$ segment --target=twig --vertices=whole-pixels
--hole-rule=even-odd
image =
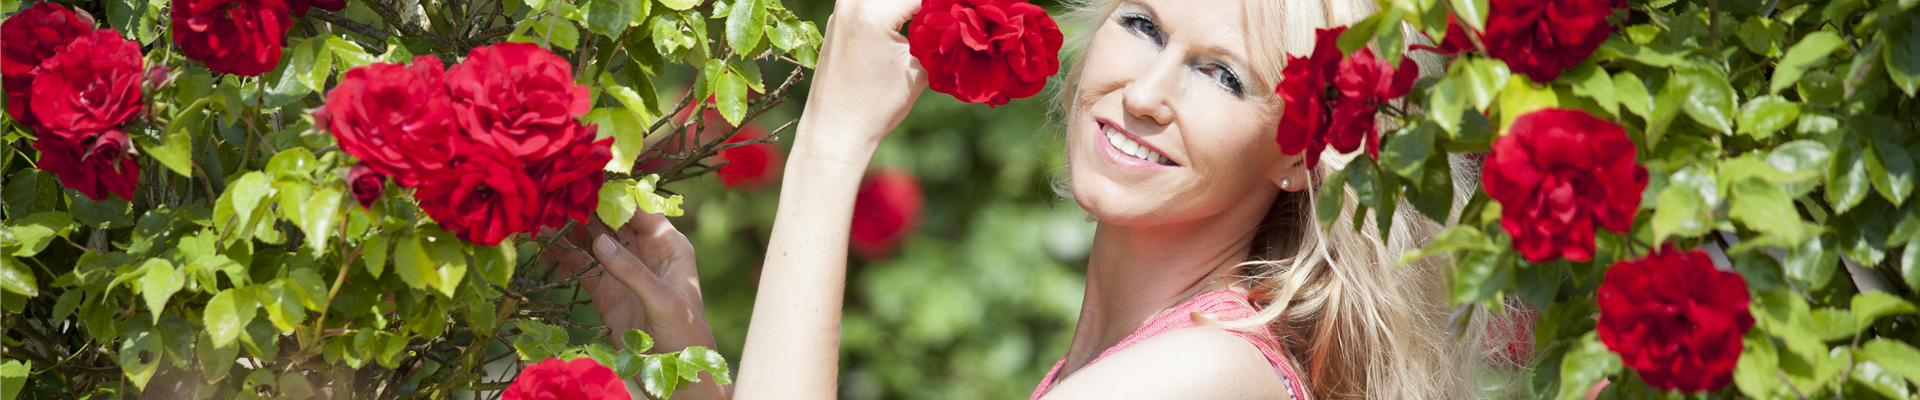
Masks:
[[[367,36],[382,42],[394,36],[388,33],[383,32],[375,28],[329,12],[324,10],[316,9],[310,10],[309,15],[333,25],[357,33]]]

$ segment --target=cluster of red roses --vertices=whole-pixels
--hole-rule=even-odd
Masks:
[[[598,204],[598,192],[604,181],[601,169],[611,160],[611,138],[595,140],[596,127],[578,121],[592,107],[587,87],[575,84],[569,62],[535,44],[503,43],[474,49],[465,61],[444,70],[437,57],[419,56],[409,65],[379,63],[349,70],[327,97],[327,104],[317,117],[336,137],[342,150],[362,161],[349,176],[355,197],[366,207],[380,196],[385,176],[402,187],[417,188],[414,196],[428,216],[466,241],[492,246],[511,234],[563,226],[568,219],[584,222]]]
[[[1294,154],[1304,151],[1306,168],[1315,168],[1322,152],[1330,145],[1338,152],[1349,153],[1364,148],[1369,156],[1378,158],[1379,137],[1376,116],[1380,107],[1389,100],[1407,95],[1418,76],[1418,69],[1403,65],[1396,68],[1364,48],[1347,57],[1335,43],[1346,27],[1316,30],[1316,43],[1313,53],[1305,57],[1289,56],[1279,85],[1275,89],[1284,101],[1285,109],[1277,129],[1276,141],[1285,153]]]
[[[951,95],[965,102],[986,103],[992,106],[1006,104],[1009,100],[1034,96],[1044,87],[1046,79],[1059,71],[1058,54],[1065,40],[1055,21],[1041,8],[1022,0],[923,0],[921,9],[914,17],[909,32],[910,52],[929,73],[928,80],[930,90]]]
[[[307,15],[310,7],[339,12],[346,7],[346,0],[294,0],[290,2],[282,0],[173,0],[170,13],[172,35],[184,56],[202,62],[212,71],[247,76],[257,76],[275,69],[282,55],[286,31],[294,25],[291,18]]]
[[[1622,128],[1578,109],[1546,109],[1522,115],[1513,122],[1507,135],[1495,140],[1481,179],[1488,196],[1502,204],[1501,224],[1523,257],[1534,263],[1563,258],[1575,261],[1589,261],[1595,254],[1595,228],[1628,233],[1648,180],[1647,170],[1636,163],[1637,150]],[[1623,261],[1612,265],[1598,290],[1599,319],[1598,336],[1649,384],[1656,387],[1698,392],[1726,386],[1741,352],[1741,337],[1755,323],[1748,310],[1749,295],[1742,276],[1715,268],[1707,255],[1699,251],[1678,251],[1669,244],[1643,258]]]
[[[38,138],[33,147],[41,153],[38,168],[55,174],[65,186],[100,202],[110,193],[131,200],[140,175],[139,163],[123,126],[143,112],[144,59],[139,46],[111,28],[95,29],[93,18],[52,3],[38,3],[0,25],[0,37],[6,42],[0,48],[0,70],[3,74],[9,116],[32,128]]]
[[[1626,0],[1492,0],[1484,31],[1469,38],[1467,29],[1451,18],[1447,30],[1438,50],[1440,54],[1453,55],[1474,50],[1476,37],[1483,45],[1487,55],[1505,62],[1512,70],[1526,75],[1536,82],[1550,82],[1594,52],[1614,30],[1608,18],[1618,9],[1627,7]]]

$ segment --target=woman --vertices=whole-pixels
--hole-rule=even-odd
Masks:
[[[1089,261],[1085,297],[1071,347],[1034,394],[1035,398],[1448,398],[1462,396],[1475,358],[1448,336],[1442,276],[1426,263],[1395,269],[1399,252],[1419,245],[1438,226],[1407,211],[1396,217],[1394,237],[1382,240],[1348,222],[1326,230],[1312,216],[1317,183],[1344,164],[1335,158],[1309,171],[1302,160],[1321,154],[1283,154],[1273,138],[1282,106],[1274,90],[1286,55],[1311,51],[1314,28],[1351,24],[1375,10],[1372,0],[1088,0],[1066,16],[1089,27],[1068,43],[1085,51],[1065,76],[1063,98],[1071,196],[1099,222]],[[840,316],[849,225],[857,186],[878,144],[905,116],[927,82],[898,29],[915,12],[920,0],[852,0],[837,3],[807,106],[797,132],[747,339],[735,390],[704,383],[681,395],[704,398],[831,398],[835,393]],[[642,215],[616,233],[596,226],[573,236],[560,255],[564,269],[602,265],[615,280],[588,282],[590,294],[611,328],[648,330],[663,351],[714,343],[704,319],[692,247],[662,216]],[[1142,159],[1121,148],[1143,147],[1152,153]]]

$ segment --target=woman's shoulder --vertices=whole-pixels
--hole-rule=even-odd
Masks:
[[[1047,394],[1046,399],[1103,398],[1203,398],[1285,400],[1292,397],[1286,381],[1277,374],[1273,365],[1254,344],[1242,336],[1219,328],[1197,326],[1172,330],[1149,338],[1087,366],[1053,387]]]

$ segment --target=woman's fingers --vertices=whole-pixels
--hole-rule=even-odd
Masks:
[[[684,300],[643,262],[624,246],[618,243],[609,235],[598,235],[592,244],[592,256],[601,263],[603,270],[638,296],[649,314],[662,315],[682,304]]]

